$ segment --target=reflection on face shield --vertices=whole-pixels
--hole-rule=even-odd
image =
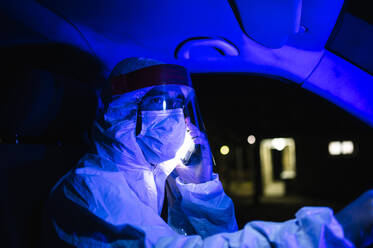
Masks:
[[[185,156],[189,157],[192,150],[194,150],[194,143],[192,142],[186,126],[184,113],[185,99],[184,95],[179,86],[171,85],[166,86],[155,87],[144,96],[139,106],[142,125],[140,134],[138,137],[138,142],[144,152],[144,155],[150,163],[155,164],[177,157],[185,161]]]
[[[164,110],[142,111],[141,115],[142,121],[142,128],[140,133],[137,137],[138,143],[142,150],[145,157],[150,164],[157,164],[175,158],[176,153],[183,144],[186,131],[186,126],[183,111],[180,107],[176,109]]]
[[[149,91],[143,98],[140,104],[140,111],[165,110],[170,109],[183,108],[184,106],[185,98],[182,92],[178,86],[169,86],[167,87],[156,87]]]

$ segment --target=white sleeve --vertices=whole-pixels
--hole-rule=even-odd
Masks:
[[[176,184],[180,193],[180,208],[187,217],[188,221],[194,228],[197,234],[201,236],[203,240],[199,242],[194,239],[195,244],[199,246],[223,247],[227,246],[242,247],[283,247],[355,247],[350,241],[344,238],[343,229],[334,217],[333,212],[330,208],[322,207],[305,207],[299,210],[296,214],[296,218],[285,222],[277,222],[255,221],[247,223],[243,229],[238,232],[234,211],[234,207],[230,198],[225,194],[222,186],[217,174],[213,174],[213,180],[200,184],[184,184],[181,180],[177,179]],[[172,241],[171,237],[163,240]],[[176,210],[173,214],[180,215]],[[179,220],[183,218],[177,216]]]
[[[299,210],[295,219],[280,223],[257,221],[247,223],[244,228],[238,231],[229,233],[221,233],[210,236],[203,239],[199,236],[191,236],[185,237],[175,236],[163,237],[157,242],[156,247],[223,247],[239,247],[268,248],[272,247],[301,248],[354,248],[355,246],[348,240],[344,238],[343,231],[341,227],[334,217],[331,209],[324,207],[306,207]]]
[[[224,193],[217,176],[212,181],[201,184],[184,184],[177,182],[182,198],[181,207],[199,235],[184,236],[176,232],[166,223],[149,207],[139,200],[125,183],[119,186],[112,182],[118,182],[120,176],[115,173],[103,177],[95,175],[74,176],[68,177],[56,188],[52,194],[51,216],[54,229],[60,240],[77,247],[198,247],[288,247],[292,248],[301,247],[323,247],[327,248],[338,247],[354,247],[351,243],[344,239],[342,229],[335,219],[331,210],[327,208],[303,208],[296,214],[296,219],[281,223],[265,222],[257,221],[248,223],[242,230],[236,231],[233,205],[230,199]]]
[[[180,208],[187,217],[189,221],[195,229],[197,234],[203,237],[210,236],[217,233],[226,232],[233,232],[238,229],[236,220],[235,218],[234,205],[232,201],[225,193],[221,183],[217,174],[213,174],[213,180],[199,184],[183,184],[179,178],[176,179],[176,184],[179,190],[181,197]]]

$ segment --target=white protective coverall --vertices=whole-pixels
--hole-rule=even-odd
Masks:
[[[135,101],[145,95],[152,87],[148,87],[124,94],[110,103],[104,114],[104,119],[112,125],[104,128],[97,120],[94,125],[94,140],[97,153],[87,154],[80,160],[77,166],[62,178],[52,190],[49,207],[51,222],[58,239],[77,247],[280,247],[355,247],[352,243],[344,238],[343,230],[335,218],[331,209],[324,207],[305,207],[296,212],[296,218],[282,223],[255,221],[247,223],[242,230],[237,230],[233,201],[224,193],[222,185],[217,174],[213,174],[212,180],[201,184],[185,183],[173,172],[176,165],[172,160],[153,166],[147,162],[137,142],[136,127],[138,103]],[[168,223],[160,217],[165,193],[168,199]]]

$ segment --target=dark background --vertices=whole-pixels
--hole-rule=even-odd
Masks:
[[[216,162],[216,171],[220,171],[219,164],[228,161],[231,170],[235,170],[234,148],[240,147],[251,153],[252,158],[245,162],[245,170],[249,170],[249,179],[259,186],[253,196],[244,198],[230,194],[237,204],[240,225],[245,224],[248,220],[261,219],[277,221],[283,221],[294,216],[296,210],[304,205],[323,206],[328,206],[337,211],[364,191],[372,187],[373,183],[371,177],[372,172],[371,141],[373,137],[372,128],[333,104],[293,83],[281,81],[277,79],[261,77],[257,75],[222,74],[218,75],[194,75],[193,80],[199,100],[200,107]],[[268,199],[262,197],[259,169],[260,165],[259,146],[261,139],[286,137],[295,139],[296,149],[296,161],[297,177],[293,180],[291,188],[284,197]],[[356,153],[349,156],[331,156],[328,152],[328,142],[333,141],[342,141],[349,140],[354,141]],[[219,151],[221,145],[228,145],[232,151],[226,156],[222,156]],[[256,144],[249,145],[246,140],[249,135],[256,135]],[[235,180],[234,176],[227,172],[220,177]],[[226,87],[233,84],[242,87]]]

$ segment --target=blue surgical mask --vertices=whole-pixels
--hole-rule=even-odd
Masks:
[[[141,111],[142,125],[141,132],[137,137],[137,141],[143,152],[144,156],[149,163],[153,164],[157,164],[174,158],[176,153],[183,143],[186,131],[186,127],[183,109],[179,108],[174,109],[155,111]]]

